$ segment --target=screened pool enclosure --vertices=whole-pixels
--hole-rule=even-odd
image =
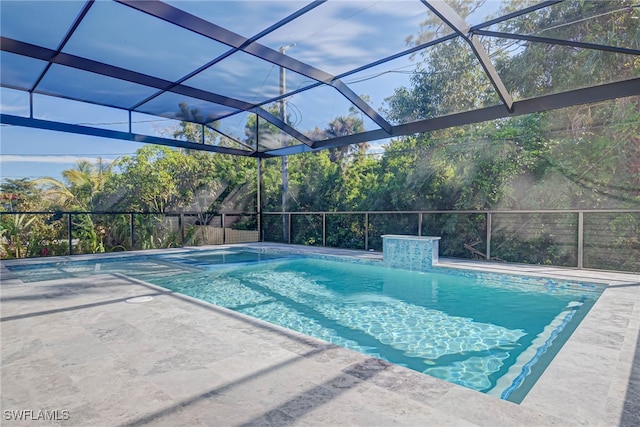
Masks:
[[[326,150],[345,154],[354,143],[378,148],[379,155],[390,141],[420,137],[448,130],[449,145],[465,138],[470,125],[497,122],[558,110],[571,132],[593,133],[595,128],[620,129],[599,123],[586,130],[583,114],[578,121],[565,111],[583,106],[615,105],[616,111],[624,109],[625,146],[637,145],[640,86],[640,3],[635,0],[600,1],[470,0],[360,1],[0,1],[0,6],[2,112],[0,119],[3,126],[15,126],[153,144],[255,159],[255,204],[246,209],[216,212],[206,207],[208,226],[213,219],[222,235],[202,242],[251,239],[266,239],[294,243],[377,249],[380,234],[389,230],[411,234],[455,234],[455,226],[444,226],[436,217],[456,215],[456,209],[427,205],[374,206],[363,209],[293,207],[287,200],[288,156]],[[640,244],[633,235],[640,229],[640,181],[617,182],[612,201],[624,190],[624,202],[613,206],[572,204],[521,210],[479,207],[459,208],[477,228],[475,237],[452,248],[448,255],[506,259],[495,252],[497,220],[513,218],[511,229],[539,229],[541,220],[554,215],[550,235],[563,235],[561,244],[572,248],[559,264],[603,269],[588,254],[616,246],[621,262],[612,269],[637,269],[626,254],[640,259]],[[262,169],[277,158],[281,172],[281,207],[263,195]],[[104,209],[92,215],[122,217],[128,249],[140,248],[134,237],[145,221],[136,224],[134,215],[147,213]],[[176,233],[176,244],[192,243],[184,228],[185,216],[197,218],[187,225],[202,225],[197,212],[185,211],[163,225]],[[61,222],[58,238],[75,245],[73,214],[59,211],[55,220]],[[180,128],[182,132],[163,133],[144,124],[157,119]],[[231,233],[231,217],[248,218],[242,228],[256,233]],[[598,232],[603,223],[622,222],[618,235]],[[400,230],[375,222],[385,211]],[[355,238],[332,237],[333,231],[346,227]],[[640,163],[629,160],[626,174],[640,173]],[[640,158],[640,154],[617,149],[621,158]],[[123,118],[116,122],[104,121],[105,111]],[[80,104],[85,111],[82,117],[70,115]],[[416,154],[431,160],[432,150]],[[599,238],[607,244],[590,247]],[[345,211],[339,221],[336,212]]]

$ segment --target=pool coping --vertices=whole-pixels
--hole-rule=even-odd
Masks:
[[[566,424],[589,425],[623,425],[630,420],[635,421],[640,415],[640,404],[638,400],[640,388],[640,352],[638,348],[638,336],[640,329],[640,275],[632,273],[608,272],[513,264],[495,263],[440,258],[439,265],[451,268],[490,270],[503,273],[535,275],[607,284],[606,289],[572,336],[563,347],[520,405],[514,406],[553,418],[540,418],[548,421],[556,419]],[[521,420],[513,424],[513,404],[454,385],[446,395],[464,397],[464,403],[440,398],[437,408],[451,407],[459,418],[476,425],[497,425],[496,420],[505,421],[505,425],[523,425]],[[380,260],[381,253],[348,250],[260,243],[256,244],[244,244],[123,253],[117,256],[138,256],[147,254],[243,247],[280,249],[302,252],[347,256],[362,260]],[[5,265],[56,261],[67,259],[83,259],[99,258],[105,255],[81,255],[72,257],[62,257],[33,260],[2,261],[2,282],[13,281],[12,274],[5,269]],[[479,411],[489,404],[493,417],[488,419]]]

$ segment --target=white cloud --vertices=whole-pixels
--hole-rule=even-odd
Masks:
[[[98,162],[101,159],[97,157],[86,157],[67,155],[1,155],[0,162],[5,163],[14,162],[37,163],[45,163],[64,164],[75,163],[81,160],[86,160],[92,163]],[[107,158],[103,157],[102,162],[110,162],[114,160],[113,158]]]
[[[387,139],[369,142],[369,148],[366,153],[373,154],[381,154],[385,152],[386,146],[389,142],[391,140],[387,138]]]
[[[2,111],[2,113],[18,115],[26,113],[29,111],[28,106],[23,105],[22,103],[16,104],[11,104],[3,103],[1,104],[0,105],[0,111]]]

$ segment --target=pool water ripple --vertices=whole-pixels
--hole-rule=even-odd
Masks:
[[[443,356],[467,353],[486,352],[507,345],[516,345],[519,339],[527,333],[521,330],[512,330],[491,324],[474,322],[471,318],[451,316],[438,310],[428,309],[393,298],[370,294],[362,294],[342,300],[339,295],[296,273],[286,273],[266,270],[247,274],[246,279],[260,286],[285,296],[299,303],[313,308],[324,316],[348,328],[365,332],[381,343],[403,352],[407,357],[425,359],[427,364],[432,363]],[[450,366],[424,369],[425,373],[478,390],[485,390],[492,384],[488,377],[499,370],[508,355],[504,350],[481,357],[472,357],[463,361],[453,362]],[[291,312],[280,306],[276,310],[280,317],[268,316],[269,320],[290,328],[322,338],[334,343],[356,349],[357,343],[352,341],[336,340],[336,334],[323,331],[319,337],[308,328],[316,323],[296,316],[291,319]],[[258,314],[254,310],[246,314]],[[475,375],[467,375],[470,370]]]

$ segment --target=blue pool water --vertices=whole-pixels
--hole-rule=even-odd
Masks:
[[[522,280],[516,276],[501,275],[454,271],[423,273],[387,268],[374,263],[364,264],[290,255],[219,250],[190,252],[164,255],[43,264],[28,267],[16,266],[8,268],[26,282],[100,273],[118,272],[276,324],[470,388],[516,402],[520,402],[547,365],[598,298],[601,289],[593,285],[559,283],[548,279]]]

